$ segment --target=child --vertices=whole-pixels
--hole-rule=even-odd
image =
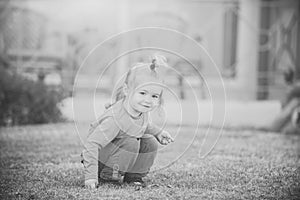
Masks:
[[[164,58],[160,56],[156,56],[151,63],[137,65],[128,71],[124,84],[117,92],[116,97],[116,102],[108,108],[100,118],[93,124],[87,139],[85,149],[82,154],[85,177],[85,186],[89,188],[96,188],[99,182],[104,182],[121,183],[121,182],[138,184],[145,187],[145,185],[142,179],[150,170],[156,156],[158,147],[157,141],[161,144],[166,145],[174,141],[168,132],[162,130],[149,123],[149,112],[162,104],[162,99],[163,89],[162,85],[163,81],[158,69],[159,66],[165,64]]]

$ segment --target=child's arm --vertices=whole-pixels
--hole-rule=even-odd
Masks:
[[[153,135],[157,139],[160,144],[165,145],[170,144],[168,143],[174,142],[174,140],[170,134],[166,131],[165,131],[161,128],[159,128],[153,124],[149,123],[146,129],[145,134],[149,134]]]
[[[145,134],[149,134],[155,136],[162,132],[163,130],[163,129],[158,127],[151,123],[150,122],[147,126],[146,131],[145,129]]]
[[[85,146],[85,150],[83,152],[83,162],[85,169],[84,168],[85,179],[85,183],[89,187],[89,183],[93,184],[97,184],[98,182],[98,153],[100,149],[104,147],[116,137],[119,131],[118,127],[115,123],[113,118],[111,117],[107,117],[109,118],[104,119],[98,127],[89,135]]]

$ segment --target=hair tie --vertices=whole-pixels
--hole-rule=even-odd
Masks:
[[[150,68],[153,72],[155,70],[156,66],[156,59],[153,59],[152,62],[151,66],[150,64]]]

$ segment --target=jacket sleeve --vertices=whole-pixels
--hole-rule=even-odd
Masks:
[[[98,158],[99,150],[104,147],[110,142],[118,135],[119,129],[114,120],[113,117],[109,117],[105,119],[90,133],[90,134],[87,139],[83,153],[82,152],[83,158],[85,180],[93,179],[98,180]]]
[[[155,136],[162,132],[163,130],[163,129],[158,127],[151,123],[150,122],[147,126],[146,131],[145,129],[145,134],[149,134]]]

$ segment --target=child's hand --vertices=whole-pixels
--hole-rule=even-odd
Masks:
[[[85,187],[89,189],[95,189],[97,187],[98,183],[98,181],[94,179],[88,179],[90,180],[86,180],[85,183]]]
[[[167,131],[163,131],[156,136],[156,137],[160,144],[165,145],[170,144],[168,143],[174,142],[174,140],[171,136]]]

